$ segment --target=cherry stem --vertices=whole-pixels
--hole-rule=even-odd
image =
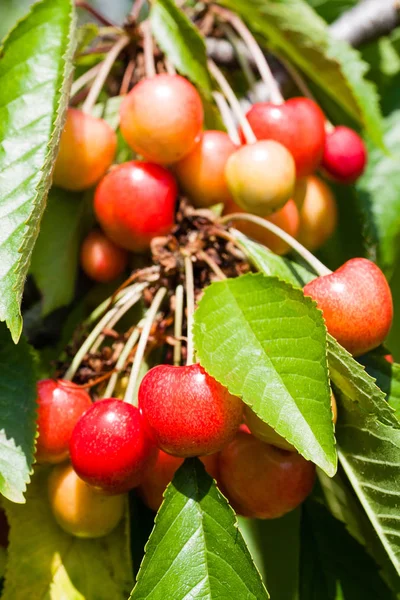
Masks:
[[[236,36],[231,27],[223,25],[223,30],[228,40],[232,46],[235,52],[240,66],[251,90],[254,87],[256,83],[256,78],[251,68],[248,56],[243,50],[243,42]]]
[[[174,334],[175,342],[173,356],[174,365],[179,366],[181,362],[182,336],[183,310],[183,305],[184,289],[182,285],[178,285],[176,289],[175,296],[175,306],[174,329]]]
[[[122,81],[119,92],[119,95],[123,96],[124,95],[129,91],[129,86],[134,72],[135,66],[135,60],[132,58],[129,62],[124,73]]]
[[[143,43],[144,57],[145,73],[147,78],[153,78],[156,74],[156,70],[154,56],[154,47],[153,38],[151,30],[151,25],[149,20],[142,23],[141,28],[143,35]]]
[[[223,280],[228,278],[227,277],[220,268],[217,264],[206,252],[201,250],[198,254],[198,258],[206,263],[218,278],[219,280]]]
[[[99,319],[102,314],[115,302],[119,300],[124,296],[130,291],[136,288],[137,283],[130,286],[120,290],[115,294],[114,294],[103,301],[89,316],[85,321],[85,325],[90,325]]]
[[[219,222],[223,224],[232,221],[242,220],[251,222],[268,230],[283,240],[307,262],[319,276],[330,274],[332,272],[309,251],[293,237],[271,222],[263,218],[257,216],[244,213],[233,213],[220,218]]]
[[[209,60],[208,63],[208,67],[210,72],[218,84],[240,124],[247,143],[251,144],[257,141],[256,137],[248,121],[244,115],[239,102],[231,87],[223,74],[213,61]]]
[[[148,311],[143,321],[143,326],[132,367],[127,388],[123,400],[137,406],[137,399],[135,396],[135,391],[142,361],[152,326],[167,291],[166,287],[161,287],[157,292]]]
[[[184,262],[185,266],[185,276],[186,298],[187,336],[187,358],[186,363],[188,367],[193,363],[194,353],[193,332],[194,312],[195,308],[194,289],[193,264],[190,256],[185,256]]]
[[[172,62],[168,59],[165,59],[164,62],[167,73],[171,75],[176,75],[176,71],[175,67]]]
[[[98,11],[92,6],[87,2],[81,1],[82,0],[77,0],[75,4],[76,7],[84,10],[88,12],[94,16],[99,22],[106,26],[115,27],[115,24]]]
[[[146,282],[141,284],[137,284],[136,293],[131,295],[126,299],[124,303],[120,308],[114,315],[110,320],[107,325],[107,329],[112,329],[118,322],[127,311],[131,308],[139,301],[142,296],[143,292],[148,285]],[[106,337],[104,334],[101,334],[90,349],[90,353],[95,353],[100,347]]]
[[[140,299],[137,292],[137,285],[134,285],[130,291],[126,291],[110,310],[106,312],[88,336],[76,354],[63,378],[67,380],[72,380],[76,373],[85,355],[92,347],[103,330],[120,310],[121,307],[129,307],[124,312],[129,309],[132,305]],[[130,306],[128,305],[134,297],[135,301]]]
[[[227,132],[230,138],[234,144],[240,145],[241,141],[234,119],[228,104],[225,98],[221,92],[215,91],[213,93],[213,97],[216,103],[224,124]]]
[[[71,87],[71,98],[77,94],[83,87],[95,78],[99,71],[102,65],[102,61],[87,71],[75,81],[73,83]]]
[[[284,100],[267,61],[261,49],[253,35],[241,19],[229,10],[218,7],[213,7],[213,12],[221,17],[233,27],[243,40],[254,59],[262,80],[269,90],[271,101],[276,104],[282,104]]]
[[[128,359],[130,353],[134,347],[138,340],[140,336],[140,331],[144,323],[144,318],[136,326],[126,342],[124,347],[117,361],[115,366],[115,370],[112,374],[108,383],[103,397],[108,398],[112,397],[118,378],[126,363]]]
[[[90,114],[95,104],[107,78],[119,54],[129,43],[129,38],[123,34],[113,46],[102,63],[99,71],[87,97],[82,106],[82,111],[86,113]]]
[[[145,0],[135,0],[132,8],[130,13],[130,17],[133,21],[137,21],[139,17],[141,11],[144,4]]]

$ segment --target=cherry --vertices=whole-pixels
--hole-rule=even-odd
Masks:
[[[139,408],[159,448],[171,454],[184,457],[215,453],[232,439],[242,419],[243,403],[239,398],[231,395],[228,390],[213,378],[198,364],[187,366],[160,365],[151,369],[142,380],[139,390]]]
[[[184,458],[173,456],[160,450],[157,456],[157,460],[153,468],[145,473],[143,480],[139,488],[139,492],[147,506],[156,512],[159,508],[163,499],[163,494],[167,486],[172,480],[176,471],[184,463]],[[215,479],[217,478],[218,468],[218,454],[211,454],[211,455],[200,457],[208,473]]]
[[[124,495],[114,496],[106,496],[80,479],[72,468],[70,464],[56,466],[50,474],[48,482],[48,490],[50,505],[54,516],[60,527],[68,533],[81,538],[97,538],[107,535],[116,527],[123,517],[126,500]]]
[[[174,171],[183,190],[190,198],[195,206],[201,208],[208,207],[220,203],[225,203],[231,199],[225,176],[225,168],[227,160],[237,148],[228,135],[221,131],[205,131],[202,137],[193,150],[174,166]]]
[[[39,381],[37,385],[38,397],[38,415],[37,422],[39,435],[36,447],[36,459],[38,463],[59,463],[68,458],[70,438],[75,425],[82,414],[92,406],[91,398],[85,390],[70,381],[48,379]]]
[[[301,210],[305,200],[307,188],[308,177],[304,177],[296,180],[295,189],[294,188],[293,199],[298,209]]]
[[[140,484],[145,469],[150,467],[155,458],[156,452],[155,448],[143,427],[143,421],[137,408],[120,400],[112,398],[96,402],[81,418],[77,423],[72,434],[70,445],[71,462],[77,474],[87,483],[111,494],[120,494]]]
[[[296,173],[299,178],[312,174],[319,165],[323,154],[325,139],[325,116],[317,104],[308,98],[300,97],[290,99],[280,105],[268,102],[254,104],[246,116],[258,140],[274,140],[286,147],[293,156],[296,166]]]
[[[231,155],[226,164],[225,174],[229,189],[235,202],[246,211],[261,216],[266,216],[280,208],[286,203],[293,194],[295,183],[295,165],[291,155],[284,146],[274,141],[262,141],[249,145],[244,145]]]
[[[328,175],[335,180],[342,183],[354,183],[361,175],[364,172],[367,160],[367,152],[363,141],[357,133],[348,127],[342,126],[338,126],[327,134],[321,166]]]
[[[83,190],[92,186],[99,181],[113,162],[117,146],[117,138],[115,132],[107,122],[102,119],[96,118],[77,109],[70,108],[67,113],[67,117],[64,129],[62,133],[59,150],[55,165],[53,176],[54,184],[68,190],[76,191]]]
[[[277,254],[282,255],[288,252],[291,248],[287,243],[273,233],[254,223],[247,221],[238,221],[234,224],[235,228],[256,241],[264,245]],[[293,237],[297,237],[300,224],[299,212],[296,205],[293,200],[289,200],[281,209],[266,218],[266,220],[272,222]],[[232,202],[227,205],[225,214],[231,214],[237,212],[241,213],[246,212]]]
[[[128,262],[128,255],[126,250],[117,246],[100,231],[93,231],[88,234],[83,243],[81,250],[81,265],[85,273],[92,279],[98,282],[103,283],[112,281],[122,274],[126,267]]]
[[[146,159],[159,164],[170,164],[180,160],[193,149],[196,141],[201,133],[203,122],[203,109],[201,99],[195,87],[184,78],[178,75],[161,74],[151,78],[142,80],[129,93],[122,102],[120,109],[120,125],[122,134],[132,149]]]
[[[249,406],[245,406],[245,412],[246,422],[252,434],[258,439],[264,442],[283,449],[296,452],[296,448],[270,426],[259,418],[253,410]],[[337,417],[337,407],[336,400],[333,394],[331,394],[332,422],[336,425]]]
[[[151,239],[155,236],[166,235],[174,224],[174,216],[177,193],[177,187],[174,177],[164,168],[155,164],[138,161],[131,161],[118,165],[105,176],[96,189],[94,200],[94,207],[96,216],[107,236],[116,244],[126,249],[136,251],[143,251],[149,248]]]
[[[266,519],[278,518],[294,509],[308,496],[312,489],[315,477],[315,465],[294,452],[289,452],[265,443],[259,440],[245,430],[241,428],[232,442],[223,449],[219,456],[219,475],[222,488],[233,507],[239,513],[248,517]]]
[[[319,277],[308,283],[304,288],[304,294],[313,298],[323,313],[328,332],[345,348],[355,356],[363,354],[381,344],[389,332],[393,316],[393,308],[391,292],[388,284],[381,270],[372,262],[364,258],[355,258],[348,261],[333,273]]]
[[[321,246],[332,236],[337,224],[337,208],[335,199],[329,187],[319,178],[315,176],[310,176],[307,181],[307,187],[305,199],[300,214],[300,228],[298,238],[303,245],[310,250],[318,249]]]
[[[384,355],[384,357],[388,363],[394,364],[394,360],[392,355],[391,354],[388,354]]]

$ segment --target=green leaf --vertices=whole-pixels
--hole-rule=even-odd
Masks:
[[[300,541],[300,523],[301,509],[298,508],[277,519],[269,519],[261,520],[238,517],[239,527],[256,565],[260,572],[273,600],[298,600]]]
[[[386,395],[386,399],[389,404],[395,411],[397,419],[400,421],[400,365],[396,363],[392,364],[387,361],[384,356],[377,353],[371,352],[358,359],[365,367],[367,372],[375,379],[378,386]]]
[[[204,94],[209,95],[211,86],[207,65],[206,49],[204,40],[198,31],[182,11],[178,8],[173,0],[155,0],[152,4],[150,16],[152,31],[159,46],[179,71],[193,81]]]
[[[283,281],[296,287],[302,287],[308,282],[315,278],[307,269],[288,259],[277,255],[264,246],[258,243],[253,241],[238,231],[235,231],[234,235],[246,256],[255,267],[266,276],[272,276],[277,277]]]
[[[377,566],[366,552],[364,548],[351,537],[342,524],[331,516],[324,506],[309,499],[303,506],[301,558],[300,600],[378,600],[392,600],[393,596],[381,578]]]
[[[400,500],[400,484],[398,476],[400,465],[400,424],[391,408],[386,402],[384,393],[375,385],[374,381],[365,371],[363,367],[352,358],[353,357],[330,337],[328,354],[331,379],[335,386],[335,395],[338,402],[338,420],[336,431],[338,441],[340,462],[374,529],[398,574],[400,575],[400,522],[398,511]]]
[[[43,217],[40,233],[32,255],[31,270],[36,283],[43,296],[42,312],[43,316],[62,306],[69,304],[74,296],[75,283],[78,270],[79,249],[83,228],[82,219],[85,209],[85,205],[81,194],[74,194],[54,187],[50,193],[47,207]]]
[[[30,478],[34,456],[34,442],[36,434],[36,380],[35,363],[32,351],[23,337],[16,347],[10,338],[6,327],[2,324],[0,328],[0,368],[1,372],[0,387],[0,492],[11,501],[21,503],[25,502],[23,495]]]
[[[0,320],[6,320],[14,341],[18,341],[22,328],[22,320],[20,306],[24,284],[51,180],[51,173],[57,150],[65,113],[71,70],[74,33],[73,7],[70,0],[44,0],[33,6],[30,13],[16,27],[5,40],[1,51],[0,70],[0,195],[2,203],[0,237]]]
[[[9,552],[3,600],[20,600],[42,598],[49,600],[126,600],[132,585],[132,577],[124,527],[123,523],[108,536],[95,540],[75,538],[64,532],[55,521],[52,515],[47,496],[47,481],[48,469],[36,472],[27,493],[27,505],[21,506],[5,503],[6,512],[11,526]]]
[[[261,274],[248,274],[237,278],[214,283],[207,288],[195,313],[194,340],[200,362],[209,373],[252,408],[261,419],[266,422],[293,445],[305,458],[314,462],[331,476],[336,470],[336,454],[330,403],[330,392],[326,360],[326,331],[321,312],[310,298],[305,298],[301,291],[274,277],[266,277]]]
[[[132,590],[131,600],[163,600],[167,598],[177,600],[201,598],[205,600],[232,600],[230,599],[263,600],[269,597],[242,537],[234,513],[198,459],[188,459],[179,469],[165,493],[165,499],[156,517],[155,526],[146,547],[146,553],[139,572],[136,587]]]
[[[365,233],[370,239],[370,245],[374,245],[371,258],[376,259],[388,278],[392,276],[396,263],[400,257],[400,173],[398,167],[400,156],[400,110],[396,110],[384,121],[385,133],[385,143],[390,153],[390,155],[368,143],[368,166],[366,172],[356,185],[361,205],[367,219],[368,228]]]
[[[344,42],[331,39],[326,24],[304,0],[271,0],[267,3],[263,0],[222,0],[220,3],[239,13],[255,32],[267,39],[273,50],[284,55],[355,120],[362,123],[375,143],[382,145],[382,128],[378,94],[374,85],[364,78],[369,66],[361,58],[359,53]]]

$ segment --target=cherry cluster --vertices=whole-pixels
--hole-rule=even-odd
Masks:
[[[359,135],[345,127],[327,128],[325,117],[316,103],[307,98],[294,98],[281,104],[261,103],[252,106],[246,118],[258,140],[248,144],[242,131],[240,146],[222,131],[203,131],[203,105],[197,90],[183,76],[162,74],[140,81],[125,97],[120,108],[120,130],[126,142],[141,159],[112,166],[117,146],[116,134],[106,122],[76,109],[69,109],[54,173],[54,183],[67,189],[82,190],[97,184],[94,196],[94,211],[102,231],[92,231],[82,244],[82,269],[96,281],[112,281],[126,269],[129,252],[147,252],[154,237],[168,234],[173,229],[179,189],[199,209],[222,203],[226,214],[249,213],[275,223],[310,249],[318,248],[331,234],[336,224],[336,203],[327,185],[315,173],[318,168],[331,178],[344,183],[354,182],[364,170],[367,155]],[[199,365],[176,366],[165,364],[154,367],[143,378],[138,393],[138,407],[113,397],[94,402],[84,388],[64,379],[39,381],[37,462],[57,465],[49,477],[50,504],[58,523],[71,534],[86,537],[103,536],[116,526],[124,513],[125,493],[136,487],[147,505],[156,511],[161,503],[164,489],[185,457],[199,456],[239,515],[262,518],[276,518],[295,508],[312,490],[316,467],[297,453],[294,448]],[[366,259],[352,259],[334,273],[320,276],[303,288],[321,307],[329,332],[355,356],[378,346],[385,339],[392,321],[391,291],[380,269]],[[255,223],[243,222],[237,227],[281,255],[289,250],[288,244]],[[336,421],[336,402],[332,395],[332,414]]]

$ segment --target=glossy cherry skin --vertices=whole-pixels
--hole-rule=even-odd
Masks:
[[[82,268],[87,275],[96,282],[104,283],[112,281],[124,272],[128,262],[128,254],[125,249],[121,248],[116,245],[100,231],[91,231],[85,239],[82,245],[80,259]]]
[[[386,337],[390,329],[393,317],[393,308],[391,291],[383,273],[374,263],[364,258],[356,258],[348,261],[337,270],[331,274],[319,277],[308,283],[304,288],[304,294],[313,298],[322,311],[328,331],[346,349],[355,356],[359,356],[380,345]]]
[[[95,402],[89,411],[85,413],[75,426],[70,443],[70,451],[71,461],[75,471],[85,482],[110,494],[121,494],[139,485],[146,469],[150,467],[156,456],[156,449],[146,432],[138,409],[130,404],[116,399],[111,398]]]
[[[156,164],[138,161],[131,161],[117,166],[107,174],[96,188],[94,200],[94,208],[97,219],[108,237],[116,244],[126,249],[139,252],[148,249],[152,238],[167,234],[173,226],[177,193],[177,185],[173,175],[164,168]]]
[[[290,251],[290,246],[280,238],[271,232],[256,224],[246,221],[239,221],[234,221],[234,227],[249,237],[266,246],[275,253],[279,255],[283,255]],[[279,227],[287,233],[296,238],[299,230],[300,222],[299,212],[296,205],[293,200],[289,200],[282,208],[265,219]],[[241,213],[246,213],[233,202],[227,204],[224,214]]]
[[[50,505],[54,516],[60,527],[70,534],[80,538],[95,538],[102,537],[108,534],[116,527],[123,517],[126,503],[125,495],[106,496],[80,479],[70,464],[56,466],[50,474],[48,482],[48,490]]]
[[[338,126],[327,134],[325,144],[323,156],[321,165],[325,173],[335,180],[342,183],[353,183],[361,176],[365,169],[367,161],[367,151],[363,141],[357,133],[348,127],[342,126]]]
[[[308,98],[299,97],[290,99],[279,105],[268,102],[254,104],[246,116],[258,140],[274,140],[286,147],[293,156],[296,166],[296,173],[299,178],[312,174],[319,165],[323,155],[325,140],[325,116],[317,104]]]
[[[92,406],[91,398],[85,390],[70,381],[47,379],[39,381],[37,385],[38,397],[38,415],[37,422],[39,436],[36,442],[36,459],[38,463],[48,463],[53,464],[61,462],[67,459],[69,454],[69,445],[73,429],[82,414]]]
[[[299,241],[309,250],[315,250],[322,246],[332,235],[336,229],[337,221],[337,207],[335,198],[331,190],[325,182],[316,176],[310,176],[307,181],[307,189],[303,205],[300,212],[300,227],[298,237]]]
[[[235,203],[247,212],[264,217],[281,208],[290,198],[294,192],[295,182],[295,165],[291,155],[284,146],[274,141],[260,141],[253,144],[242,146],[231,155],[226,163],[225,174],[230,192]]]
[[[178,75],[161,74],[152,78],[144,79],[133,88],[122,102],[120,110],[120,125],[122,134],[132,149],[147,160],[160,164],[171,164],[180,160],[192,150],[201,133],[203,124],[203,109],[201,99],[195,87],[186,79]]]
[[[155,465],[145,473],[143,480],[138,490],[146,505],[153,510],[157,511],[162,503],[164,491],[173,478],[177,469],[184,463],[184,458],[176,457],[159,450]],[[218,471],[218,454],[211,454],[211,455],[200,457],[208,473],[216,480]]]
[[[296,452],[296,448],[291,444],[282,436],[277,433],[273,428],[259,418],[253,410],[249,406],[245,406],[245,412],[246,422],[252,434],[258,439],[264,442],[285,450]],[[337,417],[337,407],[336,400],[333,394],[331,394],[332,422],[336,425]]]
[[[219,475],[222,488],[232,506],[238,513],[251,518],[270,519],[277,518],[291,511],[304,501],[311,491],[315,480],[315,465],[294,452],[289,452],[265,443],[259,440],[242,428],[232,442],[223,449],[219,456]]]
[[[205,208],[220,203],[227,203],[230,199],[230,194],[225,176],[225,168],[227,160],[235,151],[237,147],[225,132],[209,130],[204,132],[201,138],[192,151],[174,166],[174,172],[182,189],[189,197],[195,206],[199,208]]]
[[[227,389],[206,373],[200,365],[194,364],[189,366],[160,365],[153,368],[145,375],[139,389],[139,406],[148,428],[151,432],[158,447],[170,454],[183,457],[198,456],[215,453],[231,440],[242,420],[243,404],[239,398],[231,395]]]
[[[67,117],[64,129],[62,133],[59,150],[55,165],[53,176],[53,184],[66,189],[76,191],[83,190],[96,184],[112,164],[115,156],[117,145],[117,138],[115,132],[107,122],[102,119],[96,118],[77,109],[70,108],[67,113]]]

